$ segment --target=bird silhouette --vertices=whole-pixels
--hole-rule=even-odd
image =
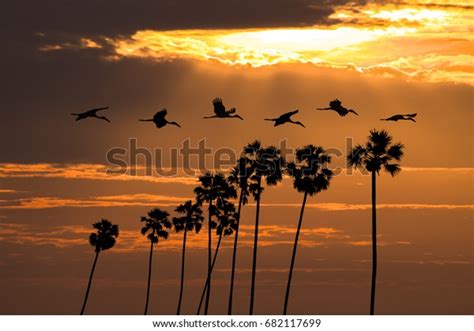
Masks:
[[[332,110],[336,112],[342,117],[346,116],[348,113],[352,113],[356,115],[360,115],[357,112],[352,109],[348,109],[343,106],[342,107],[342,103],[339,99],[335,98],[337,99],[331,101],[330,100],[329,107],[323,108],[316,108],[319,110]]]
[[[243,121],[243,118],[237,114],[233,115],[232,114],[236,113],[236,108],[232,108],[228,110],[226,110],[225,106],[224,106],[221,98],[215,98],[212,102],[214,107],[214,111],[215,115],[206,117],[202,117],[205,119],[216,118],[238,118]]]
[[[165,118],[167,114],[167,109],[161,109],[163,110],[156,112],[152,119],[139,119],[139,121],[150,122],[154,122],[157,128],[161,128],[169,124],[174,125],[178,127],[182,127],[176,122],[170,122]]]
[[[267,121],[275,121],[274,126],[278,126],[287,123],[291,123],[299,125],[303,127],[305,127],[304,124],[299,121],[293,121],[291,118],[291,117],[299,112],[299,110],[297,110],[283,114],[277,118],[269,119],[264,119]]]
[[[413,118],[417,116],[417,113],[413,113],[415,114],[400,114],[394,115],[388,118],[384,119],[380,119],[380,120],[387,121],[396,121],[394,122],[401,120],[407,120],[415,122],[417,121]]]
[[[82,113],[72,113],[70,114],[77,117],[75,121],[77,121],[82,120],[88,118],[95,118],[104,120],[110,123],[110,120],[104,116],[98,116],[97,114],[99,111],[108,109],[110,107],[106,106],[108,107],[105,107],[93,109],[90,110]]]

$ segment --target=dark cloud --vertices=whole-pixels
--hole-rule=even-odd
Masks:
[[[85,0],[81,1],[61,0],[35,1],[19,0],[9,2],[2,6],[4,28],[40,32],[49,32],[79,35],[106,35],[129,34],[140,29],[156,29],[225,28],[300,26],[306,26],[325,22],[335,6],[351,2],[347,0],[231,0],[224,1],[220,0],[162,0],[158,1],[146,0]]]

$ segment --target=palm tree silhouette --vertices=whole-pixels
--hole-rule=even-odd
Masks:
[[[148,217],[142,216],[140,220],[145,223],[141,230],[142,235],[147,235],[147,238],[150,242],[150,250],[149,261],[148,276],[147,287],[146,300],[144,312],[144,315],[146,315],[148,310],[150,289],[151,285],[152,263],[153,251],[154,245],[158,243],[160,239],[167,239],[169,234],[168,231],[171,227],[171,223],[168,218],[169,217],[169,213],[160,209],[156,208],[148,212]]]
[[[186,244],[187,234],[188,231],[194,231],[198,234],[200,232],[204,218],[202,215],[202,210],[198,204],[194,204],[190,199],[184,203],[178,206],[175,210],[178,214],[183,214],[183,216],[173,218],[173,224],[175,229],[177,233],[184,231],[183,240],[182,252],[181,275],[180,289],[178,303],[177,311],[177,315],[180,315],[182,299],[183,295],[184,287],[185,263]]]
[[[196,201],[200,206],[205,202],[209,204],[208,209],[208,270],[207,277],[210,285],[211,283],[212,259],[212,233],[213,223],[212,216],[214,215],[215,209],[213,205],[216,200],[233,198],[236,197],[236,191],[226,180],[224,176],[220,173],[213,175],[211,173],[207,173],[199,177],[200,185],[193,190],[196,195]],[[204,313],[206,316],[208,312],[211,286],[208,286]]]
[[[118,225],[114,225],[109,221],[105,219],[100,220],[102,221],[92,224],[92,227],[97,231],[90,234],[89,239],[89,244],[95,248],[95,256],[89,279],[87,288],[83,304],[81,310],[80,314],[83,315],[84,313],[88,298],[95,269],[100,252],[105,250],[110,249],[115,245],[116,239],[119,235],[119,230]]]
[[[349,166],[366,170],[371,173],[372,181],[372,273],[371,286],[370,309],[370,314],[374,316],[375,310],[375,295],[376,285],[377,263],[377,244],[376,239],[377,234],[376,227],[376,175],[379,175],[382,168],[389,173],[392,177],[398,174],[401,170],[400,166],[397,162],[402,161],[404,146],[400,143],[392,143],[392,137],[384,130],[378,131],[374,129],[370,131],[370,134],[365,145],[356,145],[350,152],[347,158]]]
[[[267,186],[271,186],[275,185],[282,180],[284,166],[286,162],[281,156],[280,150],[272,146],[266,147],[262,147],[260,141],[256,141],[244,147],[244,154],[252,165],[254,171],[250,179],[251,179],[250,190],[256,202],[256,214],[253,251],[252,273],[249,311],[249,315],[253,315],[254,306],[255,284],[257,257],[258,237],[259,219],[261,195],[263,191],[262,183],[262,179],[265,179]]]
[[[216,218],[216,222],[213,222],[212,227],[216,229],[216,234],[218,237],[218,239],[214,255],[211,266],[211,275],[214,268],[223,236],[226,237],[232,235],[237,227],[237,220],[236,216],[235,205],[231,202],[226,199],[219,199],[213,207],[213,213]],[[199,314],[201,309],[202,303],[206,292],[210,285],[211,277],[207,277],[206,281],[201,297],[199,305],[197,310],[197,314]]]
[[[284,304],[283,314],[286,315],[290,293],[293,270],[296,256],[298,241],[303,219],[304,210],[308,195],[312,196],[328,188],[334,172],[324,167],[331,162],[331,157],[327,155],[325,150],[318,146],[308,145],[300,149],[297,149],[295,155],[297,163],[289,163],[287,169],[288,173],[293,179],[293,185],[296,190],[304,194],[294,243],[292,256],[289,271],[288,281]]]
[[[229,183],[239,188],[240,190],[238,206],[236,217],[236,223],[232,258],[231,275],[229,295],[228,311],[228,315],[232,315],[233,295],[235,272],[237,255],[237,251],[239,227],[241,216],[241,212],[242,206],[248,202],[249,188],[249,179],[252,174],[253,170],[251,163],[249,159],[245,157],[240,157],[228,178]]]

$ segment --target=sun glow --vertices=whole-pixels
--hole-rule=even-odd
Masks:
[[[352,3],[340,6],[327,18],[333,23],[326,25],[298,28],[240,29],[216,30],[177,30],[165,31],[145,30],[137,31],[130,36],[105,39],[113,51],[107,58],[118,60],[125,57],[144,58],[157,61],[167,61],[177,59],[205,61],[215,61],[229,65],[241,65],[255,67],[267,66],[285,63],[311,63],[317,66],[354,70],[360,73],[380,75],[392,77],[403,77],[408,80],[421,80],[431,82],[449,82],[474,84],[472,23],[474,19],[473,7],[466,5],[459,5],[452,1],[435,1],[425,5],[422,1],[409,1],[402,4],[390,4],[370,3],[362,6]],[[57,51],[67,48],[67,44],[43,46],[42,51]],[[82,48],[101,47],[96,41],[83,39],[80,44]]]
[[[157,59],[184,58],[207,60],[215,60],[232,65],[248,65],[256,67],[280,63],[300,62],[305,63],[324,63],[331,52],[340,52],[345,49],[350,51],[352,46],[367,42],[374,41],[383,36],[402,36],[411,32],[412,28],[362,29],[339,27],[334,29],[311,28],[305,29],[240,30],[205,30],[159,31],[146,30],[137,32],[129,39],[113,41],[117,55],[122,56],[129,56],[148,57]]]
[[[365,12],[369,17],[378,18],[391,21],[407,20],[408,21],[426,21],[434,23],[444,21],[450,15],[444,11],[440,10],[419,9],[411,8],[406,9],[394,10],[383,10],[376,12],[370,10]]]

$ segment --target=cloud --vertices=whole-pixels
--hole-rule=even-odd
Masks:
[[[461,168],[460,168],[438,167],[402,167],[403,172],[413,172],[434,173],[443,173],[470,174],[474,174],[474,168],[467,168],[469,167]]]
[[[377,209],[449,209],[447,210],[455,209],[474,209],[474,205],[470,204],[430,204],[408,203],[398,203],[394,204],[382,203],[377,204]],[[372,208],[371,204],[361,204],[339,203],[316,203],[314,204],[306,204],[306,208],[319,209],[325,211],[359,211],[368,210]],[[297,208],[301,207],[301,204],[293,203],[282,203],[280,204],[261,204],[261,206],[266,207],[292,207]]]
[[[377,246],[382,246],[380,247],[391,245],[411,245],[411,242],[407,241],[400,241],[390,242],[383,240],[377,242]],[[361,241],[351,241],[346,244],[357,247],[367,247],[372,245],[372,242],[370,241],[365,240]]]
[[[89,227],[74,225],[41,227],[37,225],[6,223],[0,223],[0,241],[20,245],[52,245],[57,247],[88,246],[87,236],[94,230]],[[299,243],[301,247],[312,248],[326,245],[331,242],[336,243],[345,241],[350,238],[340,230],[332,228],[306,228],[301,230],[301,239]],[[295,228],[283,226],[276,227],[261,225],[259,247],[269,247],[283,245],[293,246]],[[119,238],[113,250],[116,253],[128,253],[148,250],[147,239],[140,232],[140,224],[137,219],[137,230],[121,229]],[[159,243],[160,250],[171,251],[180,251],[182,247],[182,236],[172,233],[168,239]],[[191,249],[207,249],[207,235],[190,233],[187,245]],[[253,228],[249,226],[241,226],[239,247],[253,248]],[[222,249],[231,249],[233,241],[224,239],[221,245]]]
[[[124,207],[149,206],[165,207],[174,206],[192,198],[168,196],[164,195],[138,194],[129,194],[126,195],[100,196],[82,199],[73,199],[53,197],[35,197],[6,200],[0,200],[0,209],[38,209],[61,208],[65,207],[70,208]]]
[[[426,259],[428,260],[394,260],[390,261],[393,263],[412,264],[418,264],[422,265],[426,264],[430,264],[442,266],[451,265],[472,265],[473,263],[472,261],[460,260],[435,259],[430,259],[432,260]]]
[[[8,189],[0,189],[0,194],[5,193],[14,193],[18,192],[16,190]]]
[[[214,28],[198,29],[183,28],[171,29],[138,29],[127,35],[101,37],[96,40],[80,38],[74,43],[69,42],[45,46],[47,51],[55,51],[63,49],[101,47],[109,50],[105,58],[117,60],[128,58],[147,59],[157,61],[168,61],[178,59],[202,61],[215,61],[230,65],[258,67],[286,63],[310,63],[318,67],[328,67],[345,70],[355,70],[360,73],[434,83],[447,82],[474,84],[474,77],[471,69],[473,60],[470,30],[472,16],[470,8],[446,6],[442,7],[424,6],[418,3],[396,3],[331,1],[320,3],[308,1],[302,6],[313,11],[330,15],[311,24],[271,27],[262,27],[257,24],[243,28],[235,27],[231,29]]]
[[[169,183],[187,185],[196,185],[197,181],[195,177],[176,176],[162,177],[140,175],[114,174],[106,172],[109,170],[115,170],[106,165],[96,164],[54,164],[48,163],[32,164],[0,163],[0,178],[52,178],[71,179],[117,181],[141,181],[157,183]]]
[[[17,199],[0,200],[0,209],[22,209],[26,210],[31,209],[68,208],[85,208],[134,207],[138,206],[151,207],[171,207],[181,203],[187,200],[193,200],[192,196],[186,197],[146,194],[125,194],[121,195],[99,196],[83,198],[40,197],[16,198]],[[393,204],[385,203],[381,203],[376,205],[378,209],[442,209],[450,210],[459,209],[474,209],[474,205],[470,204],[431,204],[409,203],[399,203]],[[363,211],[372,209],[371,204],[331,203],[307,203],[305,208],[327,211]],[[300,208],[302,204],[296,203],[261,203],[261,207],[268,208]],[[275,226],[274,231],[281,233],[281,229]],[[256,206],[253,202],[248,206]],[[332,234],[327,231],[327,235]],[[325,229],[319,229],[320,232]]]
[[[120,35],[143,29],[152,29],[163,30],[167,29],[220,28],[269,27],[286,26],[306,26],[325,22],[336,6],[349,2],[348,0],[251,0],[229,1],[207,0],[182,0],[164,1],[142,0],[131,1],[127,0],[103,0],[99,2],[92,0],[85,0],[78,2],[65,2],[61,0],[51,0],[46,3],[42,3],[35,1],[28,2],[28,11],[24,10],[25,3],[21,1],[14,1],[6,3],[2,11],[6,27],[46,34],[53,32],[64,35]]]
[[[143,166],[136,166],[137,171],[137,175],[123,174],[113,174],[115,169],[103,164],[87,164],[78,163],[74,164],[46,163],[29,164],[15,163],[0,163],[0,179],[5,178],[47,178],[76,179],[95,180],[100,181],[104,180],[109,181],[139,181],[159,183],[167,183],[187,185],[196,185],[198,181],[196,177],[179,175],[169,176],[154,176],[140,175],[145,172]],[[402,171],[411,172],[438,173],[446,173],[469,174],[474,173],[474,168],[462,167],[464,168],[448,167],[402,167]],[[347,173],[347,169],[343,169],[343,173]],[[175,173],[181,172],[178,168]]]
[[[102,49],[103,47],[98,43],[88,38],[79,38],[79,40],[78,41],[74,43],[68,42],[61,44],[47,44],[39,48],[40,51],[45,52],[64,50],[68,50],[91,49]]]

